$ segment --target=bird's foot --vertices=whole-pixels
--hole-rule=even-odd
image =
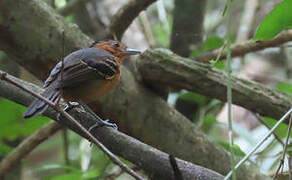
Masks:
[[[64,108],[64,111],[68,112],[69,111],[73,109],[73,108],[77,108],[75,109],[79,112],[86,112],[83,106],[83,105],[78,102],[75,102],[69,101]]]
[[[85,109],[84,108],[80,103],[76,102],[69,101],[65,106],[63,110],[67,112],[68,112],[73,109],[75,108],[78,112],[85,112]],[[57,120],[61,120],[60,119],[61,114],[59,112],[57,115]]]
[[[104,120],[103,120],[100,118],[99,117],[95,124],[91,126],[88,130],[89,132],[93,130],[95,128],[97,128],[104,127],[104,126],[113,128],[117,130],[118,128],[118,126],[114,123],[110,123],[108,119]]]

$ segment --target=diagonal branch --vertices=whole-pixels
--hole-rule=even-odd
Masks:
[[[108,34],[107,36],[111,37],[113,36],[118,38],[120,40],[123,34],[134,19],[138,16],[140,12],[144,10],[150,5],[157,0],[132,0],[127,4],[121,8],[119,10],[114,16],[112,19],[111,23],[108,28],[107,33]]]
[[[105,118],[115,119],[119,126],[120,130],[144,142],[184,160],[206,167],[222,174],[227,173],[230,168],[228,153],[218,145],[211,141],[189,121],[159,97],[137,81],[135,76],[129,71],[122,66],[122,75],[120,83],[116,88],[97,102],[96,110]],[[49,71],[55,64],[62,54],[62,31],[66,31],[66,54],[80,48],[88,47],[92,40],[80,32],[78,28],[67,22],[47,5],[43,1],[33,0],[16,0],[12,1],[0,0],[0,11],[4,17],[0,24],[0,49],[2,49],[10,56],[17,57],[17,62],[41,79],[45,79]],[[239,179],[254,179],[267,178],[245,166],[239,171]],[[1,88],[0,95],[7,97],[11,94],[19,98],[13,100],[27,98],[26,101],[31,98],[22,93],[21,96],[16,88]],[[32,89],[36,87],[30,85]]]
[[[251,40],[247,42],[235,44],[231,46],[231,55],[232,57],[241,56],[247,54],[247,53],[265,49],[265,48],[278,46],[287,42],[292,41],[292,30],[288,30],[281,33],[273,39],[265,41],[259,41],[255,42]],[[207,63],[212,59],[216,59],[221,50],[220,49],[222,48],[214,50],[213,51],[204,53],[196,57],[195,58],[196,61]],[[225,59],[226,57],[226,52],[224,52],[220,55],[221,59]]]
[[[0,165],[0,177],[6,173],[8,171],[22,159],[40,144],[46,140],[49,137],[58,131],[61,127],[60,125],[54,122],[51,122],[42,127],[36,132],[28,137],[23,141],[7,156],[2,159]]]
[[[77,128],[77,130],[82,132],[88,140],[92,142],[103,152],[108,156],[110,160],[120,167],[123,170],[133,177],[137,180],[143,180],[143,178],[125,164],[122,162],[113,154],[101,143],[97,139],[97,138],[92,135],[87,129],[83,126],[67,112],[61,109],[59,105],[60,104],[55,104],[49,100],[45,98],[31,90],[27,88],[21,84],[17,82],[12,78],[7,75],[7,73],[0,72],[0,80],[6,81],[7,82],[23,90],[37,98],[41,100],[47,104],[61,115],[71,124]]]
[[[226,76],[223,72],[211,67],[211,66],[193,61],[193,60],[180,57],[172,53],[172,52],[161,49],[151,51],[147,51],[142,55],[142,59],[139,63],[139,68],[144,80],[151,84],[158,83],[166,84],[177,88],[190,90],[206,96],[224,101],[226,101]],[[292,103],[292,96],[277,91],[255,82],[239,78],[232,76],[231,79],[232,83],[233,103],[239,105],[257,113],[277,119],[283,115],[289,108]]]
[[[161,179],[175,179],[172,170],[167,154],[156,149],[141,142],[122,133],[111,128],[101,128],[92,130],[94,137],[98,139],[104,144],[113,152],[132,162],[143,169],[150,174]],[[191,179],[218,180],[223,178],[221,175],[211,170],[201,167],[180,159],[176,159],[179,167],[185,180]],[[32,100],[32,96],[16,88],[10,84],[2,81],[0,81],[0,96],[24,105],[28,105]],[[83,127],[88,128],[93,125],[96,121],[90,113],[84,112],[79,112],[73,109],[71,114]],[[73,124],[66,118],[62,117],[59,122],[68,127],[83,137],[88,138],[88,135],[86,134]],[[8,76],[15,82],[23,84],[24,87],[38,92],[42,91],[38,87],[23,81],[11,76]],[[56,121],[58,113],[49,109],[45,114],[49,117],[55,119]]]

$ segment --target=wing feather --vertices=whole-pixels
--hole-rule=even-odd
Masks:
[[[100,49],[94,48],[89,48],[83,49],[73,52],[64,59],[63,80],[61,84],[61,78],[60,74],[62,66],[62,62],[61,61],[54,67],[49,76],[45,82],[44,86],[45,88],[49,86],[54,82],[58,83],[56,89],[61,87],[66,88],[77,86],[86,81],[96,79],[112,79],[116,74],[119,71],[117,63],[115,59],[111,54],[106,51]]]

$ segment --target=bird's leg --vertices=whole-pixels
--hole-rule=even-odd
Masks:
[[[80,104],[82,103],[69,101],[64,108],[64,111],[68,112],[69,111],[73,109],[74,108],[78,107],[80,110],[77,111],[81,112],[85,112],[85,110],[83,106],[83,105]]]
[[[77,102],[68,101],[70,102],[67,102],[63,110],[67,112],[68,112],[74,108],[78,108],[77,112],[78,111],[79,112],[85,112],[85,108],[84,110],[83,106],[79,105],[81,104]],[[59,112],[57,115],[57,120],[61,120],[60,119],[61,114]]]
[[[89,130],[89,133],[92,129],[101,127],[105,126],[115,128],[113,129],[118,129],[117,125],[114,123],[110,123],[108,119],[106,120],[104,120],[101,118],[96,114],[84,103],[80,101],[79,103],[78,101],[78,106],[80,106],[85,110],[95,117],[96,121],[95,125],[91,126],[88,130]],[[74,103],[76,103],[75,101]]]

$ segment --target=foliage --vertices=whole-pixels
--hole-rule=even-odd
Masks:
[[[198,56],[198,55],[211,50],[216,49],[222,46],[223,46],[224,42],[225,41],[221,38],[217,36],[211,35],[213,36],[208,36],[204,42],[203,41],[202,47],[201,49],[195,50],[192,52],[190,56],[193,57]]]
[[[10,149],[9,146],[2,144],[4,139],[7,141],[14,141],[20,138],[21,139],[26,136],[32,133],[49,121],[49,119],[41,116],[39,116],[26,120],[25,121],[22,117],[22,113],[24,112],[25,108],[22,106],[10,101],[6,99],[0,98],[1,119],[0,124],[0,141],[1,145],[0,152],[5,153],[3,152],[7,153]]]
[[[292,7],[292,1],[290,0],[284,0],[277,5],[276,5],[272,11],[267,14],[267,15],[258,28],[254,36],[254,40],[267,40],[271,38],[272,38],[285,29],[292,28],[292,15],[291,11]]]
[[[287,82],[280,82],[282,83],[278,83],[276,87],[276,89],[282,92],[289,93],[287,94],[292,94],[292,84]]]

